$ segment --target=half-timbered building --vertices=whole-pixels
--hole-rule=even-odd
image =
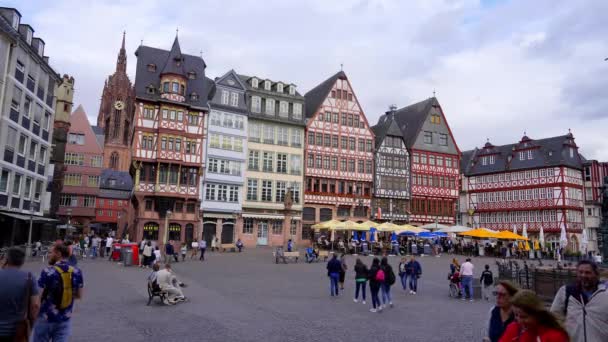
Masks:
[[[464,153],[463,173],[467,180],[467,189],[468,209],[471,214],[474,225],[499,230],[512,230],[514,225],[521,234],[524,224],[530,236],[537,236],[541,226],[545,232],[545,242],[555,248],[559,243],[561,227],[566,227],[570,250],[579,250],[578,235],[583,231],[583,195],[582,160],[572,134],[566,135],[534,140],[525,135],[517,143],[499,146],[495,146],[488,141],[483,147]]]
[[[205,156],[206,171],[204,175],[202,192],[203,232],[203,238],[210,244],[213,237],[218,236],[223,244],[234,243],[237,232],[242,230],[242,219],[241,214],[247,150],[247,122],[248,110],[245,98],[246,87],[233,69],[223,76],[216,79],[216,94],[210,102],[211,109],[207,127],[206,152]]]
[[[214,95],[214,82],[205,76],[206,64],[201,57],[183,54],[176,36],[170,51],[141,45],[136,51],[137,65],[135,84],[136,98],[132,147],[131,173],[134,179],[134,195],[132,199],[134,223],[134,237],[137,241],[143,239],[189,241],[198,236],[201,176],[205,167],[204,154],[204,126],[205,118],[209,110],[208,99]]]
[[[304,219],[303,224],[308,228],[316,222],[334,219],[345,219],[366,220],[370,214],[373,179],[373,167],[374,135],[346,74],[341,70],[305,94],[307,107],[306,145],[305,198]]]
[[[304,118],[304,98],[296,89],[295,84],[251,76],[239,75],[247,89],[247,101],[249,116],[247,121],[248,131],[247,153],[248,157],[242,214],[243,220],[243,228],[237,235],[246,246],[283,245],[291,238],[298,244],[301,235],[302,187],[303,174],[302,169],[303,160]]]
[[[374,181],[371,217],[376,220],[404,223],[409,221],[410,179],[410,166],[409,153],[406,147],[403,134],[395,119],[395,107],[391,107],[390,111],[380,117],[377,125],[371,127],[375,134],[375,156]]]
[[[411,208],[410,222],[414,224],[423,224],[435,222],[446,224],[455,224],[456,206],[458,198],[459,166],[460,151],[448,124],[444,113],[437,99],[433,97],[428,99],[397,110],[395,114],[395,118],[404,136],[406,145],[410,154],[411,170]]]

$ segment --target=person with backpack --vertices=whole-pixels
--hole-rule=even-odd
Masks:
[[[420,277],[422,272],[420,263],[412,256],[406,267],[406,273],[410,278],[409,286],[410,288],[410,294],[412,295],[416,295],[417,291],[417,284],[418,280]]]
[[[577,278],[575,283],[561,287],[556,295],[551,307],[551,312],[559,315],[565,317],[565,327],[570,336],[572,342],[578,342],[608,341],[608,289],[606,283],[601,283],[597,264],[589,260],[580,260],[577,266]]]
[[[82,273],[78,268],[69,264],[67,260],[70,255],[68,247],[64,245],[60,244],[54,246],[49,253],[49,262],[50,266],[42,270],[38,283],[39,288],[42,290],[41,301],[41,308],[34,329],[32,342],[46,341],[67,341],[71,333],[71,319],[74,300],[82,298],[84,285]]]
[[[396,277],[391,266],[388,262],[387,256],[382,258],[380,266],[383,271],[385,275],[385,281],[381,287],[382,295],[382,308],[385,308],[387,306],[387,302],[390,307],[393,307],[393,305],[390,291],[391,287],[396,282]]]
[[[362,298],[362,303],[366,305],[366,284],[368,276],[368,270],[366,265],[358,258],[357,259],[354,267],[355,275],[356,288],[354,302],[358,303],[359,293],[361,290]]]
[[[372,307],[369,311],[374,313],[382,310],[380,303],[379,296],[379,292],[381,287],[385,281],[385,275],[384,271],[380,268],[380,261],[378,258],[374,258],[371,265],[368,276],[370,287],[370,291],[372,299]]]
[[[480,277],[480,283],[482,287],[482,299],[486,299],[486,301],[489,301],[490,297],[490,293],[492,288],[493,282],[494,284],[493,274],[490,270],[490,266],[486,264],[485,269],[482,273]]]
[[[337,259],[337,255],[333,254],[332,258],[330,260],[327,264],[327,268],[328,276],[330,279],[330,294],[333,298],[333,296],[339,296],[339,291],[338,282],[340,273],[342,270],[342,266],[341,262]]]

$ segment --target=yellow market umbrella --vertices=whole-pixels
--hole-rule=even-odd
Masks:
[[[479,229],[474,229],[466,232],[458,233],[457,235],[461,236],[477,238],[496,238],[497,234],[496,233],[492,233],[489,231],[482,228],[477,228]]]
[[[518,234],[516,234],[510,231],[504,230],[505,231],[501,231],[495,236],[499,239],[512,240],[523,240],[525,241],[530,240]]]
[[[406,224],[402,225],[401,225],[399,230],[395,232],[399,233],[397,234],[404,232],[410,232],[415,233],[428,232],[428,230],[422,228],[416,227],[412,225]]]
[[[354,221],[346,220],[348,221],[340,222],[338,223],[328,228],[328,229],[333,230],[351,230],[364,231],[370,229],[368,228],[367,228],[361,224]]]
[[[384,222],[376,227],[379,231],[384,232],[395,232],[401,230],[401,226],[390,222]]]
[[[533,243],[534,250],[540,250],[540,244],[538,240],[534,240],[534,245]]]
[[[377,228],[379,225],[379,224],[370,220],[368,220],[361,223],[360,224],[361,226],[365,228],[365,230],[368,230],[373,227]]]
[[[340,223],[340,221],[338,220],[328,220],[330,221],[326,221],[315,224],[311,226],[311,228],[316,229],[328,229],[336,224]]]
[[[523,242],[521,241],[519,241],[517,242],[519,250],[523,250],[524,248]]]
[[[529,241],[527,241],[524,243],[524,247],[525,251],[530,251],[530,248]]]

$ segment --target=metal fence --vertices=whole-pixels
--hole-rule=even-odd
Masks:
[[[525,261],[521,264],[516,261],[509,261],[505,263],[497,262],[498,270],[498,276],[499,280],[509,280],[523,289],[533,290],[541,298],[546,301],[552,301],[559,288],[564,285],[575,281],[576,277],[576,272],[572,269],[559,269],[554,267],[548,268],[539,268],[529,265]]]

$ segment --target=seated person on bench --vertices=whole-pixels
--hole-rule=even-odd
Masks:
[[[236,248],[237,246],[239,254],[241,251],[242,253],[243,243],[241,240],[241,239],[238,239],[236,243]]]
[[[308,263],[312,263],[314,260],[315,262],[318,257],[318,253],[311,247],[308,247],[306,250],[306,260]]]
[[[179,282],[173,273],[171,265],[167,263],[164,269],[156,272],[156,279],[161,290],[166,291],[167,293],[167,297],[164,304],[175,304],[186,299],[180,287],[184,286],[183,283]]]
[[[293,250],[293,243],[292,239],[289,239],[287,245],[287,252],[292,252]]]
[[[280,258],[285,263],[287,263],[287,260],[285,256],[284,255],[284,251],[282,246],[278,246],[275,253],[277,264]]]

